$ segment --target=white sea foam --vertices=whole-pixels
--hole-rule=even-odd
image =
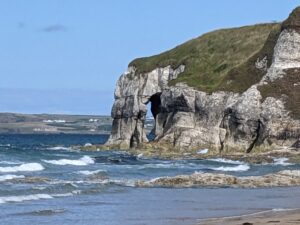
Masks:
[[[94,162],[94,161],[91,157],[87,156],[83,156],[83,157],[77,160],[71,159],[67,159],[51,160],[43,160],[44,162],[56,165],[67,165],[84,166],[95,163]]]
[[[208,153],[208,149],[200,149],[202,150],[198,150],[197,153],[198,154],[207,154]]]
[[[11,144],[0,144],[0,147],[11,147]]]
[[[33,186],[32,189],[39,190],[44,190],[48,188],[45,186]]]
[[[299,210],[299,208],[274,208],[270,211],[276,212],[280,212],[289,211]]]
[[[28,195],[12,196],[6,196],[0,197],[0,204],[11,202],[20,202],[34,200],[45,199],[49,199],[54,198],[51,195],[47,194],[31,194],[33,195]]]
[[[137,168],[142,170],[145,169],[159,169],[159,168],[163,169],[176,168],[181,166],[180,164],[176,163],[149,163],[150,164],[146,164],[137,166]]]
[[[87,176],[95,174],[102,172],[107,172],[104,170],[99,170],[91,171],[87,170],[84,170],[76,172],[79,174],[87,175]]]
[[[67,150],[65,151],[70,150],[74,150],[72,148],[68,147],[58,146],[54,146],[56,147],[50,147],[46,149],[51,150]]]
[[[183,162],[169,162],[165,163],[152,163],[141,165],[120,165],[120,167],[126,168],[130,169],[135,168],[139,170],[150,169],[177,169],[192,168],[196,168],[200,169],[204,168],[204,166],[200,164]]]
[[[0,161],[0,164],[13,165],[22,164],[22,162],[18,161]]]
[[[79,190],[74,190],[74,191],[66,193],[54,194],[53,193],[52,197],[67,197],[72,196],[78,194],[79,194],[83,191]]]
[[[225,167],[223,166],[215,168],[211,168],[212,170],[219,171],[231,172],[246,171],[250,169],[250,166],[246,164],[244,164],[242,165],[235,166],[229,167],[231,166],[226,167],[225,165]]]
[[[29,201],[34,200],[47,199],[51,199],[55,197],[66,197],[75,195],[81,193],[81,190],[74,190],[74,191],[66,193],[52,194],[53,195],[45,194],[34,194],[28,195],[10,196],[6,196],[0,197],[0,204],[18,202]]]
[[[278,165],[285,166],[294,165],[294,164],[286,162],[290,159],[286,158],[275,158],[274,161],[274,165]]]
[[[28,172],[39,171],[44,170],[44,168],[41,164],[37,163],[25,163],[18,166],[2,167],[0,167],[0,172],[4,173],[13,172]]]
[[[222,158],[217,158],[213,159],[208,159],[208,161],[220,162],[221,163],[236,164],[236,165],[243,164],[243,162],[235,160],[231,160]]]
[[[143,158],[143,153],[141,153],[137,155],[137,159],[138,157],[139,159]]]
[[[18,179],[25,178],[25,176],[23,175],[18,175],[6,174],[8,175],[4,175],[0,176],[0,182],[14,179]]]

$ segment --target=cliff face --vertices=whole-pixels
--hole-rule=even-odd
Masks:
[[[172,147],[183,149],[190,148],[239,149],[249,152],[256,147],[291,146],[298,142],[300,135],[300,36],[299,27],[300,9],[296,8],[291,14],[287,20],[283,22],[279,29],[271,26],[269,37],[264,39],[262,45],[251,54],[247,52],[245,61],[230,60],[230,54],[225,65],[223,61],[216,66],[221,70],[210,76],[217,77],[197,86],[190,81],[184,82],[192,77],[196,82],[191,71],[191,61],[171,59],[169,65],[160,64],[154,69],[148,66],[159,57],[166,59],[165,55],[144,59],[129,66],[128,71],[121,76],[117,83],[115,93],[115,101],[112,109],[113,127],[110,138],[106,144],[127,148],[134,147],[144,142],[148,142],[144,129],[144,124],[146,113],[146,105],[151,103],[151,111],[155,120],[155,142],[168,144]],[[175,48],[175,54],[170,51],[165,54],[174,55],[185,45]],[[186,53],[181,53],[184,59],[189,58],[184,56],[194,49],[190,50]],[[238,46],[230,45],[228,51]],[[141,70],[141,65],[145,65],[146,70]],[[204,49],[195,47],[196,52]],[[210,84],[209,90],[203,84]],[[191,47],[191,42],[186,43]],[[216,54],[212,50],[211,54],[220,55]],[[200,78],[206,79],[204,75]]]

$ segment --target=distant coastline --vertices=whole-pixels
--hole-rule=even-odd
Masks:
[[[109,134],[111,130],[111,125],[112,121],[110,116],[86,115],[75,115],[53,114],[30,114],[8,113],[0,113],[0,134],[55,134],[59,133],[70,134]]]
[[[112,126],[112,118],[107,115],[78,115],[56,114],[31,114],[9,113],[0,113],[0,134],[66,134],[110,134]],[[148,118],[145,125],[145,129],[149,134],[153,126],[153,119]]]

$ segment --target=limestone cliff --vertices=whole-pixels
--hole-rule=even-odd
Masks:
[[[155,126],[154,130],[156,143],[169,144],[171,148],[183,149],[188,148],[241,149],[249,152],[256,147],[292,146],[299,142],[300,132],[300,8],[296,8],[282,24],[264,25],[228,30],[222,30],[199,37],[160,55],[136,60],[131,63],[127,71],[118,80],[115,91],[115,101],[112,109],[113,127],[109,140],[106,144],[126,148],[135,147],[144,142],[148,142],[144,128],[144,123],[147,109],[146,105],[151,103],[151,111],[155,120]],[[234,40],[238,35],[242,35],[242,40]],[[214,40],[221,36],[221,43]],[[213,65],[212,69],[205,65]],[[223,47],[215,48],[223,44]]]

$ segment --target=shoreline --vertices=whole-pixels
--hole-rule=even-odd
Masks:
[[[159,146],[155,144],[145,144],[139,148],[132,148],[128,149],[124,148],[120,148],[117,146],[97,145],[83,146],[73,146],[83,151],[111,151],[120,150],[128,153],[138,157],[153,158],[171,160],[198,159],[208,159],[221,158],[231,160],[236,160],[251,164],[258,164],[275,163],[274,158],[287,158],[286,162],[293,163],[300,163],[300,149],[296,148],[284,147],[275,147],[272,149],[256,149],[250,153],[246,153],[243,151],[235,151],[235,150],[220,152],[213,149],[184,149],[186,150],[173,149],[168,146],[163,145]],[[201,153],[201,151],[205,151],[205,153]]]
[[[247,214],[238,216],[234,216],[214,218],[202,219],[198,219],[196,225],[220,225],[218,224],[227,225],[249,225],[278,224],[282,225],[285,224],[293,225],[300,224],[300,208],[296,208],[294,209],[279,209],[277,210],[275,209]]]

